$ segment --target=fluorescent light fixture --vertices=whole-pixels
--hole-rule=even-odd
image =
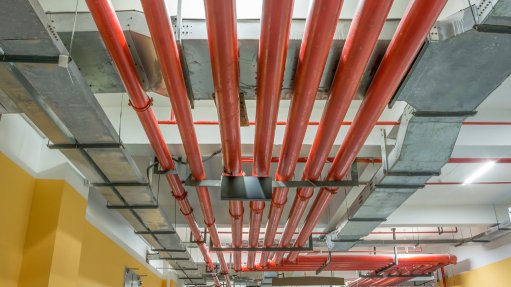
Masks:
[[[488,171],[495,165],[495,161],[489,161],[485,163],[484,164],[484,165],[467,178],[463,183],[463,185],[471,184],[473,182],[478,178]]]

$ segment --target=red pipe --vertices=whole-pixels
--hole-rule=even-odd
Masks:
[[[331,257],[331,262],[325,271],[342,271],[365,270],[377,270],[394,263],[394,255],[335,255]],[[255,271],[259,272],[274,271],[315,271],[321,267],[327,262],[329,256],[323,255],[302,255],[297,257],[295,263],[285,260],[281,265],[277,265],[271,262],[265,266],[260,266],[255,269],[248,269],[245,265],[240,272],[246,272]],[[451,264],[456,264],[457,260],[456,256],[450,255],[424,254],[404,254],[398,256],[398,263],[397,268],[413,267],[419,265],[423,265],[430,269],[433,266],[445,266]]]
[[[332,84],[330,95],[306,164],[302,176],[302,180],[318,180],[340,129],[341,125],[359,85],[361,79],[392,5],[393,0],[367,0],[360,1],[349,31]],[[297,195],[294,200],[285,229],[279,244],[280,247],[286,247],[291,241],[309,201],[314,192],[314,188],[297,188]],[[285,252],[277,252],[274,259],[276,263],[280,265]]]
[[[401,21],[367,92],[364,100],[355,117],[354,123],[346,136],[327,176],[328,180],[344,178],[375,124],[399,85],[422,45],[431,28],[437,19],[447,0],[424,1],[416,0],[411,1]],[[313,204],[302,229],[294,245],[300,248],[305,244],[323,212],[329,204],[330,200],[337,190],[322,188]],[[289,255],[289,261],[295,261],[299,252],[294,252]]]
[[[446,278],[444,267],[442,267],[440,268],[442,277],[443,287],[447,287],[447,276]]]
[[[277,167],[276,180],[290,180],[293,176],[313,106],[323,71],[329,52],[338,21],[343,0],[316,0],[311,3],[300,51],[299,60],[295,80],[294,93],[291,104],[281,152],[281,161]],[[275,233],[280,222],[284,206],[287,200],[288,188],[274,190],[264,241],[264,247],[272,247],[275,237]],[[261,265],[266,265],[270,252],[263,252],[260,261]]]
[[[239,93],[238,56],[238,46],[236,26],[236,17],[235,0],[204,0],[208,38],[215,95],[220,125],[224,166],[224,174],[238,176],[242,175],[241,150],[240,130]],[[232,246],[238,248],[242,247],[243,209],[243,201],[229,201],[229,212],[231,216],[232,236]],[[241,266],[241,252],[234,252],[233,268],[237,271]]]
[[[288,43],[294,0],[282,0],[278,1],[266,0],[263,5],[261,25],[261,35],[259,45],[257,84],[256,121],[254,149],[253,175],[265,177],[269,175],[274,142],[274,138],[279,106],[279,103],[288,47]],[[250,225],[249,242],[249,247],[257,247],[265,203],[261,201],[251,201]],[[247,262],[248,268],[254,268],[256,252],[249,252]]]
[[[144,90],[138,77],[131,54],[122,29],[111,3],[107,0],[87,0],[86,2],[107,48],[115,64],[126,89],[130,97],[131,103],[139,118],[162,168],[165,170],[175,170],[175,166],[160,130],[159,129],[155,115],[151,107],[151,102]],[[167,174],[166,177],[171,187],[173,195],[176,199],[182,213],[185,218],[196,241],[202,241],[201,233],[193,214],[193,211],[187,198],[187,193],[184,189],[178,176],[173,174]],[[203,255],[205,261],[210,270],[214,272],[214,266],[208,250],[204,243],[199,243],[198,247]]]
[[[159,61],[161,70],[172,106],[172,111],[171,115],[176,117],[178,126],[183,144],[188,160],[190,170],[194,179],[201,180],[206,179],[200,151],[195,131],[193,124],[193,120],[187,96],[187,91],[179,57],[179,53],[167,8],[163,0],[143,0],[141,1],[148,26],[151,36]],[[204,218],[204,222],[209,231],[211,240],[215,247],[221,247],[221,243],[219,237],[216,227],[215,220],[207,187],[197,187],[196,189]],[[229,270],[222,252],[217,252],[222,273],[227,274]],[[229,278],[226,274],[225,280],[229,286],[230,284]]]

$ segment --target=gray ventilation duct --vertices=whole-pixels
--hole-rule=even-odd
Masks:
[[[335,230],[326,236],[327,244],[330,250],[347,250],[353,247],[361,238],[366,236],[389,217],[402,204],[434,175],[438,174],[450,157],[463,121],[474,113],[478,105],[511,74],[511,34],[501,34],[511,30],[511,0],[501,0],[483,23],[478,25],[470,8],[461,11],[445,20],[437,22],[430,35],[430,40],[424,47],[396,95],[394,100],[404,100],[410,105],[404,111],[399,128],[395,146],[389,154],[385,153],[383,165],[349,208]]]
[[[129,154],[119,142],[119,136],[113,127],[82,76],[75,62],[60,62],[68,53],[61,40],[51,28],[47,18],[37,1],[0,1],[0,19],[17,25],[0,25],[0,44],[3,60],[0,64],[0,80],[2,107],[6,98],[10,101],[9,105],[15,104],[16,111],[24,113],[53,143],[52,147],[60,150],[94,186],[92,192],[99,192],[108,202],[110,208],[115,208],[156,251],[156,255],[149,255],[150,259],[165,259],[187,283],[201,284],[205,282],[202,271],[192,259],[173,228],[167,215],[158,203],[149,185]]]
[[[206,24],[204,19],[183,19],[181,27],[175,26],[176,37],[179,41],[183,59],[183,73],[190,89],[188,95],[197,100],[211,100],[214,92],[210,55],[207,41]],[[92,86],[93,92],[120,92],[124,90],[118,76],[108,60],[108,54],[101,42],[97,29],[89,13],[79,13],[77,23],[75,38],[77,44],[73,49],[74,56],[85,78]],[[143,13],[138,11],[118,11],[117,15],[124,30],[140,74],[146,88],[157,92],[163,88],[158,64],[154,60],[154,50],[150,42],[149,34]],[[247,100],[256,98],[256,78],[260,25],[260,19],[238,19],[239,60],[240,76],[240,88]],[[282,90],[282,99],[290,99],[294,85],[294,80],[300,47],[305,27],[306,19],[293,19],[291,27],[289,44]],[[351,20],[339,20],[333,42],[323,74],[318,93],[318,99],[326,99],[349,28]],[[357,95],[360,99],[365,92],[380,61],[399,23],[399,19],[388,19],[380,36],[374,52],[361,82]],[[75,13],[51,13],[47,15],[52,19],[52,26],[66,44],[69,40]]]

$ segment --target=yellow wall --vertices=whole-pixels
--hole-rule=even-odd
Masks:
[[[33,192],[35,181],[30,175],[20,168],[4,155],[0,152],[0,229],[2,233],[0,237],[0,249],[2,253],[0,257],[0,286],[7,287],[12,287],[17,286],[23,255],[24,241],[28,224]]]
[[[140,275],[148,275],[141,278],[144,286],[162,286],[162,280],[156,276],[136,260],[89,223],[86,223],[84,230],[84,239],[82,247],[82,254],[80,264],[80,278],[78,286],[91,287],[122,286],[125,267],[136,268],[135,272]]]
[[[85,286],[89,287],[100,286],[122,286],[125,267],[135,268],[138,274],[143,275],[143,286],[152,287],[166,286],[166,282],[142,264],[87,221],[85,217],[87,201],[67,183],[61,180],[46,180],[34,179],[6,157],[0,152],[0,193],[3,197],[0,201],[0,230],[5,231],[0,238],[0,286],[4,287]]]
[[[19,282],[19,287],[42,286],[49,286],[50,273],[55,244],[56,233],[60,209],[63,181],[37,180],[33,192],[32,203],[24,247],[23,260],[20,273]]]
[[[511,286],[511,258],[509,258],[469,271],[468,271],[447,279],[447,286],[452,287],[479,287],[483,286],[500,287],[507,287]],[[442,286],[442,283],[437,283],[437,286]]]

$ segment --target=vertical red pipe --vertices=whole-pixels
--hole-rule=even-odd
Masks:
[[[269,176],[273,149],[276,124],[287,53],[290,28],[294,0],[283,0],[277,1],[265,0],[263,6],[259,47],[257,79],[256,123],[255,130],[253,176]],[[254,201],[250,203],[251,210],[250,218],[249,247],[257,247],[265,203],[260,201]],[[256,252],[248,252],[247,268],[254,268]]]
[[[121,27],[110,1],[106,0],[87,0],[86,2],[106,46],[116,66],[125,87],[130,97],[131,103],[137,114],[147,135],[151,145],[161,165],[164,170],[174,170],[175,166],[160,130],[154,112],[150,106],[151,102],[147,96],[142,86],[135,69],[134,63]],[[202,241],[201,233],[193,214],[193,210],[191,207],[187,198],[187,193],[184,189],[178,176],[169,174],[166,177],[171,187],[174,198],[175,197],[196,241]],[[209,269],[214,272],[214,265],[212,261],[207,248],[204,243],[199,243],[198,246]]]
[[[336,28],[343,0],[315,0],[311,5],[300,50],[299,59],[295,80],[294,92],[288,117],[288,123],[286,127],[282,149],[276,175],[276,180],[290,180],[293,176],[313,106],[317,92]],[[264,241],[264,247],[272,247],[277,229],[280,222],[284,206],[287,200],[288,188],[274,190]],[[262,252],[260,261],[261,265],[266,266],[270,252]]]
[[[237,176],[242,175],[240,130],[239,95],[238,54],[238,46],[236,24],[235,0],[204,0],[208,35],[208,40],[214,85],[215,97],[217,105],[220,127],[225,174]],[[229,201],[229,212],[231,216],[232,235],[233,247],[238,248],[242,247],[243,205],[242,201]],[[234,257],[233,268],[238,271],[241,267],[241,252],[233,252]]]
[[[421,47],[430,30],[444,6],[447,0],[439,0],[429,1],[413,0],[409,5],[384,56],[376,74],[367,92],[364,100],[337,154],[327,177],[328,180],[341,179],[346,175],[372,129],[391,98],[394,94],[408,69]],[[322,188],[313,204],[294,246],[303,246],[316,225],[321,215],[328,205],[332,196],[336,193],[338,189],[330,189]],[[292,252],[288,259],[292,261],[296,260],[298,252]]]
[[[206,178],[201,158],[201,155],[195,131],[193,124],[193,120],[187,96],[187,92],[179,56],[180,54],[175,40],[171,22],[164,0],[142,0],[141,2],[154,46],[159,60],[161,70],[168,92],[172,107],[172,115],[175,115],[183,144],[188,160],[190,169],[193,177],[198,180],[202,180]],[[204,222],[209,231],[212,243],[216,247],[221,247],[220,241],[216,227],[215,220],[210,200],[208,188],[204,187],[197,187],[196,189],[204,218]],[[222,273],[227,274],[229,270],[224,257],[223,252],[217,252],[221,268]],[[229,281],[228,276],[225,282]]]
[[[447,279],[445,273],[444,267],[441,267],[441,273],[442,277],[443,287],[447,287]]]
[[[324,112],[306,164],[302,176],[302,180],[319,180],[322,171],[348,109],[359,85],[361,79],[391,7],[393,0],[365,0],[360,2],[353,20],[339,61],[338,68],[333,80],[329,98]],[[309,200],[313,194],[314,188],[298,188],[296,196],[283,234],[279,244],[280,247],[288,246],[307,206]],[[285,252],[277,252],[275,258],[276,264],[280,264]]]

